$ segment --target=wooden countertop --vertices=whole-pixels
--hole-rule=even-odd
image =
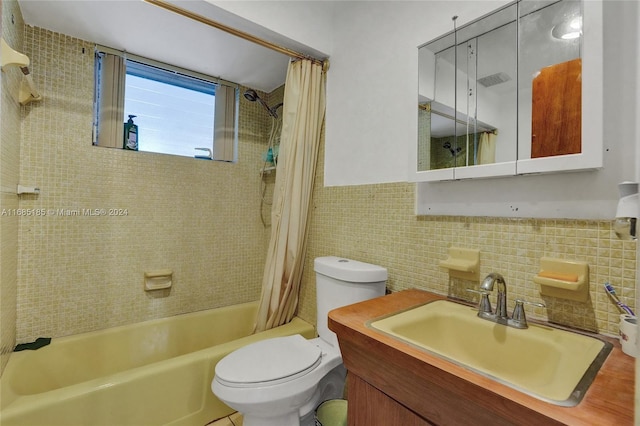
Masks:
[[[347,369],[421,416],[438,424],[482,424],[486,421],[492,424],[533,424],[606,425],[632,425],[634,417],[634,395],[635,359],[624,354],[616,339],[603,337],[615,345],[580,403],[574,407],[562,407],[542,401],[462,367],[367,327],[367,321],[445,297],[417,289],[400,292],[333,310],[329,314],[329,328],[338,335],[344,362]]]

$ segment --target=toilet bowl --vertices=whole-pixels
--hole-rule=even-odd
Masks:
[[[335,334],[328,330],[327,317],[329,310],[370,298],[384,295],[387,270],[378,266],[336,257],[324,257],[315,259],[319,338],[308,340],[300,335],[273,338],[250,344],[231,353],[217,363],[211,387],[215,395],[224,403],[243,414],[243,425],[248,426],[314,426],[314,409],[324,401],[343,397],[346,373]]]
[[[216,366],[216,372],[212,385],[213,392],[224,402],[244,415],[243,425],[281,426],[305,424],[300,420],[309,417],[308,425],[313,425],[313,410],[324,400],[342,397],[344,382],[346,371],[343,366],[339,351],[319,338],[308,340],[299,335],[264,340],[244,347],[235,352],[235,356],[223,358]]]

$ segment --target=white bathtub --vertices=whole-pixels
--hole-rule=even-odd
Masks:
[[[298,318],[286,325],[253,335],[251,333],[258,303],[253,302],[55,339],[47,346],[34,351],[27,350],[13,353],[0,380],[0,426],[23,425],[36,426],[98,426],[187,425],[202,426],[211,421],[228,415],[233,411],[217,399],[210,390],[216,363],[228,353],[251,342],[278,336],[301,334],[307,338],[315,337],[315,330],[311,325]]]

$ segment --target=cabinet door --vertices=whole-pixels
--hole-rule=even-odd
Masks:
[[[603,166],[603,109],[602,2],[565,0],[531,13],[523,5],[519,22],[519,62],[518,151],[517,174],[541,173],[596,169]],[[577,37],[557,38],[555,32],[565,22],[582,22],[583,30]],[[551,41],[543,44],[535,42],[542,33]]]
[[[603,69],[602,0],[573,0],[545,1],[514,2],[421,46],[418,52],[418,146],[410,152],[409,181],[455,180],[597,169],[603,167]]]
[[[552,65],[542,69],[538,75],[533,78],[532,89],[532,121],[531,144],[531,158],[537,158],[571,154],[579,154],[581,150],[581,92],[582,88],[581,77],[582,70],[581,59],[578,58],[562,63]]]
[[[434,424],[424,419],[404,406],[369,384],[359,377],[353,374],[349,374],[348,385],[348,426],[388,426],[392,425],[413,426],[433,426]]]

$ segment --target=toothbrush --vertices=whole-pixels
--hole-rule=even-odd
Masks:
[[[621,302],[617,296],[615,290],[611,284],[607,282],[604,285],[606,291],[609,295],[615,302],[616,304],[621,310],[630,315],[635,316],[635,315],[631,308],[627,305]]]

